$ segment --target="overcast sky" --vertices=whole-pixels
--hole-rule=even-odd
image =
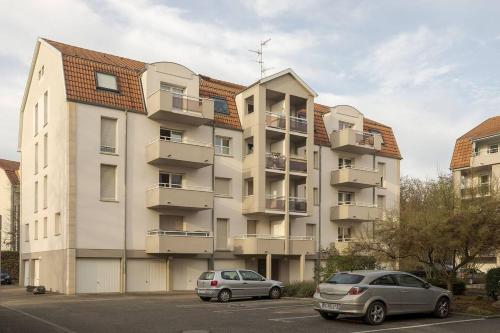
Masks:
[[[399,1],[296,1],[273,0],[269,1],[156,1],[152,0],[62,1],[0,1],[0,158],[20,159],[16,151],[19,109],[37,36],[149,62],[160,61],[180,62],[198,73],[246,85],[258,78],[260,69],[248,49],[257,49],[260,40],[272,38],[264,53],[265,66],[270,68],[268,75],[290,66],[319,93],[317,102],[329,105],[351,104],[368,117],[393,127],[403,157],[401,174],[425,178],[447,171],[455,139],[486,118],[500,114],[500,1]]]

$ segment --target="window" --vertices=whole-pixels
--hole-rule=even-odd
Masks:
[[[214,278],[215,274],[215,272],[206,272],[202,273],[198,279],[201,280],[212,280]]]
[[[255,220],[247,220],[247,236],[250,235],[256,235],[257,233],[257,221]]]
[[[54,235],[56,235],[56,236],[61,234],[61,215],[59,212],[55,214],[54,223]]]
[[[478,156],[480,154],[480,150],[479,146],[475,145],[474,147],[473,156]]]
[[[255,97],[251,96],[245,99],[246,109],[246,113],[248,114],[252,114],[254,111],[254,98]]]
[[[48,165],[48,136],[47,132],[44,136],[44,167],[47,167]]]
[[[184,88],[176,86],[171,85],[165,82],[160,82],[160,89],[163,90],[172,92],[173,94],[182,95],[184,94],[185,90]]]
[[[225,196],[231,196],[231,179],[229,178],[224,178],[216,177],[215,179],[214,188],[215,186],[214,191],[216,195]]]
[[[313,201],[315,206],[318,206],[319,204],[320,199],[319,198],[319,189],[317,188],[313,188]]]
[[[245,196],[250,196],[254,194],[253,178],[247,178],[249,179],[245,179],[245,184],[244,188],[245,192]]]
[[[346,128],[351,128],[355,125],[352,123],[341,121],[339,121],[339,130],[342,130]]]
[[[37,240],[38,240],[38,222],[36,219],[34,222],[34,239]]]
[[[29,223],[26,223],[24,226],[24,232],[25,242],[29,242],[30,238]]]
[[[160,215],[160,219],[159,224],[161,230],[170,231],[183,231],[184,229],[184,223],[183,216],[171,215]]]
[[[216,136],[215,139],[215,152],[216,154],[225,155],[230,155],[231,153],[231,138],[220,136]]]
[[[263,281],[264,279],[263,277],[256,273],[252,271],[247,271],[241,270],[240,273],[242,277],[243,280],[248,281]]]
[[[481,175],[480,178],[480,185],[485,185],[489,184],[490,180],[489,182],[489,175]]]
[[[34,193],[35,191],[34,196],[34,211],[35,213],[38,212],[38,181],[35,182]]]
[[[47,217],[44,217],[43,222],[43,237],[46,238],[48,237],[48,227],[47,223],[48,223]]]
[[[336,274],[335,274],[326,281],[326,283],[339,284],[357,284],[361,282],[364,278],[364,276],[362,275],[346,273],[338,273]]]
[[[308,224],[310,223],[306,224],[306,236],[309,237],[313,237],[313,239],[316,235],[316,225],[314,224]]]
[[[397,280],[399,285],[405,287],[424,288],[425,284],[424,282],[412,276],[404,274],[399,274],[395,276]]]
[[[380,175],[380,187],[385,187],[385,180],[386,172],[385,163],[380,162],[379,161],[377,165],[378,167],[378,171]]]
[[[339,169],[348,168],[353,168],[355,164],[354,161],[354,159],[348,158],[339,158],[338,161],[338,167]]]
[[[183,133],[182,131],[169,129],[164,128],[160,128],[160,139],[166,141],[178,142],[182,142],[183,138]]]
[[[353,204],[354,202],[354,192],[343,192],[339,191],[338,194],[338,203],[339,205],[348,204]]]
[[[34,131],[35,137],[38,133],[38,104],[39,103],[35,104],[34,113]]]
[[[377,195],[377,207],[380,208],[381,212],[383,217],[385,217],[386,211],[386,199],[385,195]]]
[[[105,153],[116,154],[117,129],[117,119],[109,118],[105,117],[101,117],[101,135],[100,152]]]
[[[499,145],[497,144],[492,144],[494,145],[490,145],[488,151],[489,154],[498,153],[499,147]]]
[[[217,218],[216,230],[217,234],[216,241],[216,248],[219,249],[223,249],[223,250],[227,249],[228,239],[228,219],[221,218]]]
[[[318,151],[314,151],[313,154],[313,158],[314,168],[316,169],[320,169],[320,164],[319,153]]]
[[[48,121],[48,92],[47,90],[44,94],[44,126],[47,125]]]
[[[112,165],[100,164],[100,199],[104,201],[116,201],[116,166]]]
[[[44,65],[41,65],[43,66],[39,69],[38,74],[38,80],[41,80],[43,78],[44,74]]]
[[[396,286],[397,284],[393,276],[389,275],[386,275],[376,279],[369,284],[373,285],[377,285],[392,286]]]
[[[98,89],[113,91],[118,92],[118,85],[116,76],[111,74],[96,72],[96,76],[97,86]]]
[[[159,183],[160,187],[175,188],[182,188],[182,180],[183,176],[180,174],[166,173],[160,172],[159,177]]]
[[[44,176],[43,191],[43,208],[46,209],[47,207],[48,197],[47,199],[48,191],[48,176],[46,175]]]
[[[220,273],[222,274],[221,275],[222,279],[227,280],[240,280],[238,273],[235,271],[224,271]]]
[[[39,146],[37,142],[35,145],[35,156],[34,163],[35,161],[34,169],[34,173],[35,175],[38,174],[38,153],[39,149],[38,148]]]
[[[350,241],[351,239],[351,227],[338,227],[338,240],[339,242]]]
[[[222,97],[213,97],[214,103],[214,112],[216,113],[229,115],[228,105],[226,99]]]
[[[245,139],[245,143],[246,149],[245,153],[248,155],[253,153],[254,151],[254,144],[253,137],[250,137]]]

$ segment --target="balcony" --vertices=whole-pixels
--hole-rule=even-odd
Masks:
[[[331,145],[332,149],[343,151],[356,153],[363,154],[371,153],[381,150],[382,139],[380,134],[376,134],[364,132],[357,131],[350,128],[345,128],[338,131],[333,131],[331,135]]]
[[[148,163],[159,166],[162,165],[171,165],[194,168],[201,168],[212,164],[214,151],[212,146],[210,143],[206,143],[183,139],[182,141],[176,141],[164,136],[160,136],[146,146],[146,155]]]
[[[148,232],[146,239],[146,253],[153,254],[166,254],[170,253],[181,254],[209,254],[213,253],[213,237],[210,232],[200,231],[191,232],[185,231],[174,231],[152,230]]]
[[[478,197],[489,196],[491,193],[491,184],[489,183],[484,183],[479,185],[473,186],[465,186],[461,187],[460,192],[462,198],[465,199],[469,199]]]
[[[284,171],[286,166],[286,157],[282,155],[275,153],[266,153],[266,169],[268,169]]]
[[[266,126],[273,129],[285,130],[286,128],[286,119],[285,115],[276,113],[268,112],[266,112]]]
[[[169,121],[178,122],[198,126],[212,122],[214,118],[214,100],[177,94],[164,90],[159,89],[147,98],[147,106],[149,118],[156,120]]]
[[[343,204],[336,206],[331,207],[331,211],[330,218],[331,221],[369,221],[379,219],[381,215],[380,209],[376,205],[368,204],[354,203],[349,204]]]
[[[285,208],[285,197],[283,196],[270,195],[266,195],[266,210],[272,210],[277,211],[284,212]]]
[[[285,241],[284,237],[280,236],[264,235],[242,235],[233,239],[233,244],[234,252],[237,254],[251,254],[255,255],[260,254],[284,254],[285,246]]]
[[[316,252],[315,248],[315,244],[314,237],[306,236],[290,236],[289,245],[289,254],[294,255],[300,255],[304,254],[309,255],[313,254]]]
[[[487,149],[489,150],[478,152],[474,152],[471,157],[470,163],[471,167],[478,167],[490,165],[500,163],[500,153],[498,150],[494,149],[495,150]]]
[[[343,186],[361,189],[364,188],[376,186],[379,186],[381,177],[378,171],[372,169],[348,168],[344,167],[344,168],[332,171],[331,174],[331,185],[336,186]]]
[[[307,119],[305,118],[300,117],[290,116],[290,131],[296,132],[304,134],[307,134]]]
[[[289,211],[292,213],[307,213],[307,202],[305,198],[290,197],[289,200]]]
[[[209,188],[199,187],[181,187],[179,188],[170,186],[167,184],[157,184],[147,189],[146,202],[147,208],[156,209],[167,209],[171,208],[189,210],[204,210],[213,208],[213,193]]]
[[[305,173],[306,175],[307,171],[307,160],[305,157],[293,156],[294,157],[290,157],[290,172]]]

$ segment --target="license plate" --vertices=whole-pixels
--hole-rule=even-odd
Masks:
[[[340,304],[334,303],[320,303],[320,308],[324,310],[334,311],[338,311],[340,308]]]

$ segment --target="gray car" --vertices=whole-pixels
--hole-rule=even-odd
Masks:
[[[281,282],[267,279],[254,271],[237,269],[222,270],[208,271],[201,274],[197,282],[197,286],[196,291],[198,296],[204,301],[209,301],[213,298],[217,298],[221,302],[227,302],[232,298],[256,297],[265,296],[275,299],[281,298],[283,285]]]
[[[445,318],[449,314],[452,295],[448,290],[435,287],[413,275],[407,273],[395,271],[349,271],[335,274],[319,285],[314,296],[314,308],[320,313],[323,318],[331,320],[336,318],[340,314],[362,316],[367,323],[373,325],[381,324],[387,315],[414,313],[433,313],[436,317]]]

